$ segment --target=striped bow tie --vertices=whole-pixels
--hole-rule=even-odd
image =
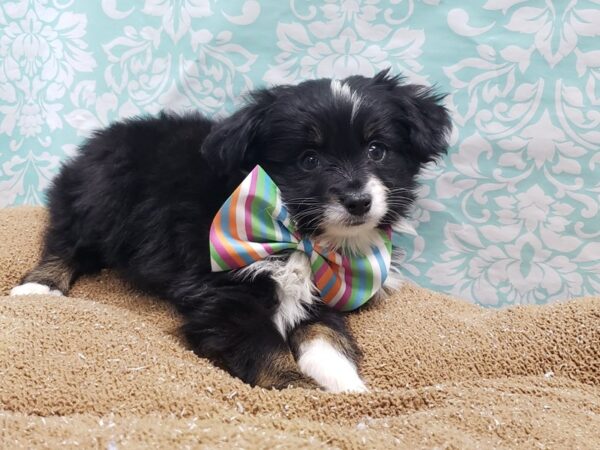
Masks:
[[[278,187],[260,166],[256,166],[224,204],[214,218],[210,232],[210,250],[212,271],[217,272],[242,268],[276,253],[286,250],[298,250],[306,253],[309,257],[314,283],[323,301],[330,306],[343,311],[349,311],[357,308],[367,302],[381,287],[387,276],[391,259],[391,230],[379,230],[378,239],[367,254],[347,256],[327,248],[310,238],[304,238],[297,232],[288,212],[282,201]]]

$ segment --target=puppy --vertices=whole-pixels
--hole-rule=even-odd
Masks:
[[[367,390],[358,373],[360,353],[341,313],[322,304],[311,280],[311,270],[306,253],[295,251],[274,255],[237,271],[211,272],[209,234],[214,215],[249,172],[259,164],[279,187],[283,201],[300,233],[350,256],[370,246],[381,227],[393,226],[406,217],[415,198],[416,177],[421,167],[445,152],[451,122],[438,94],[424,87],[406,84],[384,71],[371,78],[352,76],[343,80],[320,79],[255,91],[245,106],[229,117],[216,122],[198,114],[178,115],[163,113],[159,117],[124,120],[100,131],[82,145],[77,156],[64,164],[48,193],[49,220],[40,262],[10,294],[66,294],[77,277],[107,268],[113,268],[136,287],[170,301],[184,317],[183,331],[194,353],[215,360],[235,376],[252,385],[278,389],[290,386],[318,386],[330,392]]]

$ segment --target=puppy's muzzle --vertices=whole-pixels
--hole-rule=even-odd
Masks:
[[[372,203],[372,197],[369,193],[362,191],[352,191],[344,194],[340,196],[340,202],[344,207],[351,215],[359,217],[364,215],[370,211]]]

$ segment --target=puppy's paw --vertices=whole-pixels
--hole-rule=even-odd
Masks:
[[[335,385],[332,389],[326,389],[330,392],[337,393],[341,392],[354,393],[366,393],[370,391],[356,373],[346,379],[338,379]]]
[[[327,377],[323,377],[324,388],[327,392],[336,393],[365,393],[370,392],[354,368],[335,375],[331,374]]]
[[[321,386],[309,377],[300,377],[291,381],[286,384],[285,388],[296,388],[309,389],[313,390],[317,389],[317,390],[321,388]]]
[[[63,296],[62,292],[56,289],[52,289],[48,286],[41,284],[33,282],[29,282],[15,287],[10,291],[10,296],[40,295],[46,295]]]
[[[328,392],[336,393],[347,392],[368,392],[367,388],[361,379],[354,363],[325,340],[317,338],[309,342],[302,344],[298,364],[302,372],[315,380]]]

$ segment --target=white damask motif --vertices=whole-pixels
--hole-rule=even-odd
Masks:
[[[161,43],[161,30],[148,26],[142,28],[138,30],[130,26],[125,26],[123,35],[102,46],[108,57],[108,63],[104,74],[106,82],[111,91],[118,95],[127,92],[127,101],[120,107],[119,116],[130,116],[138,114],[142,111],[156,112],[162,108],[158,97],[164,93],[173,82],[171,75],[172,58],[171,54],[162,55],[157,50]]]
[[[191,24],[192,18],[199,18],[211,16],[213,14],[209,0],[145,0],[143,12],[150,15],[161,17],[163,28],[172,40],[176,43],[191,30]]]
[[[123,28],[123,33],[102,45],[108,61],[104,71],[104,79],[109,91],[99,94],[97,82],[88,79],[76,87],[70,98],[76,108],[66,115],[67,122],[76,129],[78,134],[87,135],[96,128],[107,125],[113,117],[128,117],[146,113],[156,113],[162,109],[179,110],[198,109],[208,114],[224,114],[232,103],[239,103],[240,94],[249,90],[254,86],[247,74],[257,57],[242,46],[232,42],[233,36],[230,31],[221,31],[215,35],[206,28],[195,26],[191,19],[207,17],[213,15],[210,2],[197,0],[175,4],[160,0],[147,0],[141,12],[153,16],[162,16],[162,26],[153,27],[149,25],[138,28],[128,25]],[[242,9],[242,16],[228,16],[228,20],[251,24],[253,15],[261,9],[251,2],[245,2]],[[105,2],[103,8],[112,17],[126,16],[132,12],[123,13],[113,2]],[[86,96],[80,98],[78,92],[87,92]],[[165,35],[178,45],[173,45]]]
[[[580,157],[587,153],[586,149],[578,145],[568,138],[565,132],[552,123],[547,108],[538,121],[526,127],[517,135],[512,136],[511,138],[498,141],[498,146],[505,151],[498,159],[499,166],[511,166],[523,171],[531,162],[538,168],[548,163],[553,173],[559,174],[564,172],[572,174],[577,174],[581,173]]]
[[[211,114],[221,114],[226,112],[225,106],[229,103],[239,104],[240,100],[239,93],[251,90],[253,86],[252,81],[248,75],[250,69],[257,59],[257,55],[253,54],[240,45],[232,43],[232,34],[227,31],[220,32],[215,37],[209,30],[201,30],[191,34],[191,44],[196,56],[194,60],[181,57],[179,66],[181,71],[181,88],[194,107]]]
[[[561,81],[557,81],[555,91],[556,112],[560,120],[561,125],[570,139],[574,142],[582,146],[591,150],[596,150],[600,148],[600,109],[596,107],[600,104],[600,100],[595,95],[595,81],[596,77],[600,78],[600,69],[595,73],[591,71],[590,77],[588,78],[587,97],[583,94],[582,90],[575,86],[567,86]],[[598,56],[600,59],[600,52],[598,52]],[[600,67],[600,60],[597,65]]]
[[[510,243],[500,242],[485,245],[482,240],[484,232],[470,225],[447,224],[444,228],[445,241],[448,249],[441,256],[441,261],[436,263],[428,270],[427,275],[454,295],[467,298],[475,296],[484,304],[497,306],[503,302],[514,304],[535,304],[582,295],[582,275],[577,271],[578,266],[563,254],[557,254],[545,248],[539,238],[534,233],[524,233]]]
[[[277,24],[277,45],[281,51],[275,58],[276,64],[270,67],[263,77],[265,81],[272,83],[281,82],[293,83],[308,78],[332,77],[341,78],[355,74],[371,76],[376,72],[390,66],[415,81],[424,82],[425,78],[419,74],[423,66],[418,62],[425,36],[423,30],[399,27],[411,14],[412,7],[403,19],[395,19],[392,15],[392,9],[383,9],[379,7],[380,0],[370,0],[363,2],[340,0],[327,0],[319,9],[322,14],[322,20],[315,20],[317,9],[311,5],[308,15],[299,14],[293,0],[291,5],[298,21]]]
[[[0,167],[4,179],[0,179],[0,207],[4,207],[13,205],[17,196],[25,196],[25,203],[30,203],[37,204],[41,203],[40,193],[44,191],[48,186],[55,173],[60,163],[60,157],[44,151],[37,157],[32,151],[28,151],[24,156],[13,154],[10,159],[4,161]],[[35,185],[26,182],[25,177],[33,172],[36,179]]]
[[[588,2],[574,0],[568,1],[557,1],[541,0],[534,2],[527,2],[527,6],[521,5],[510,13],[510,21],[504,26],[510,31],[534,35],[534,46],[546,60],[550,67],[554,67],[572,52],[576,48],[579,36],[591,37],[600,36],[600,11],[593,7],[594,0]],[[513,5],[523,3],[512,0],[503,1],[490,0],[483,7],[490,10],[502,10],[505,14]],[[587,8],[580,5],[587,3]],[[529,6],[534,3],[537,7]]]
[[[74,81],[75,73],[90,72],[96,67],[96,62],[90,52],[86,50],[88,46],[84,39],[87,19],[84,15],[45,6],[44,2],[32,1],[21,1],[17,2],[6,2],[0,6],[0,25],[2,29],[0,40],[0,111],[4,117],[0,123],[0,132],[12,136],[16,126],[17,130],[15,139],[10,144],[13,151],[21,147],[25,138],[37,137],[39,144],[47,147],[53,141],[42,136],[44,130],[52,132],[63,126],[62,119],[59,113],[64,107],[63,98]]]
[[[96,82],[92,80],[85,80],[78,83],[72,91],[70,95],[71,104],[76,108],[64,116],[67,123],[74,128],[79,136],[84,136],[88,137],[93,131],[109,125],[111,117],[117,109],[118,103],[118,96],[113,92],[109,92],[98,96],[96,93]],[[127,112],[122,115],[129,115]],[[71,149],[68,153],[72,153]]]
[[[588,77],[585,86],[585,92],[590,101],[593,106],[600,106],[600,50],[585,52],[575,48],[575,54],[577,58],[576,67],[577,74],[581,77],[587,73]],[[594,114],[594,115],[597,120],[598,114]]]
[[[127,86],[128,102],[121,107],[119,115],[133,115],[143,111],[155,112],[167,105],[172,109],[188,109],[195,108],[210,114],[225,113],[227,105],[238,102],[240,94],[251,89],[254,85],[247,74],[257,57],[242,46],[232,42],[233,34],[229,31],[220,31],[215,35],[208,29],[191,27],[189,17],[201,17],[211,15],[209,1],[195,0],[191,3],[185,2],[180,12],[182,18],[176,27],[170,15],[163,17],[163,26],[169,36],[176,41],[185,34],[188,38],[191,51],[177,53],[172,46],[168,52],[160,50],[163,29],[146,27],[138,31],[130,26],[125,28],[125,35],[111,41],[105,48],[111,62],[105,76],[109,86],[114,85],[117,92]],[[147,0],[143,12],[162,15],[178,6],[164,0]],[[250,21],[257,9],[255,4],[245,2],[242,17],[237,19],[243,22]],[[169,21],[166,27],[165,20]]]
[[[462,59],[457,63],[443,69],[455,91],[449,96],[448,103],[454,114],[453,119],[463,128],[471,119],[475,119],[476,126],[481,132],[496,138],[500,138],[510,135],[527,123],[535,114],[541,102],[545,84],[542,78],[533,83],[523,83],[518,85],[516,81],[525,73],[530,63],[533,48],[524,49],[516,45],[509,45],[499,51],[486,44],[480,44],[475,48],[479,56]]]

